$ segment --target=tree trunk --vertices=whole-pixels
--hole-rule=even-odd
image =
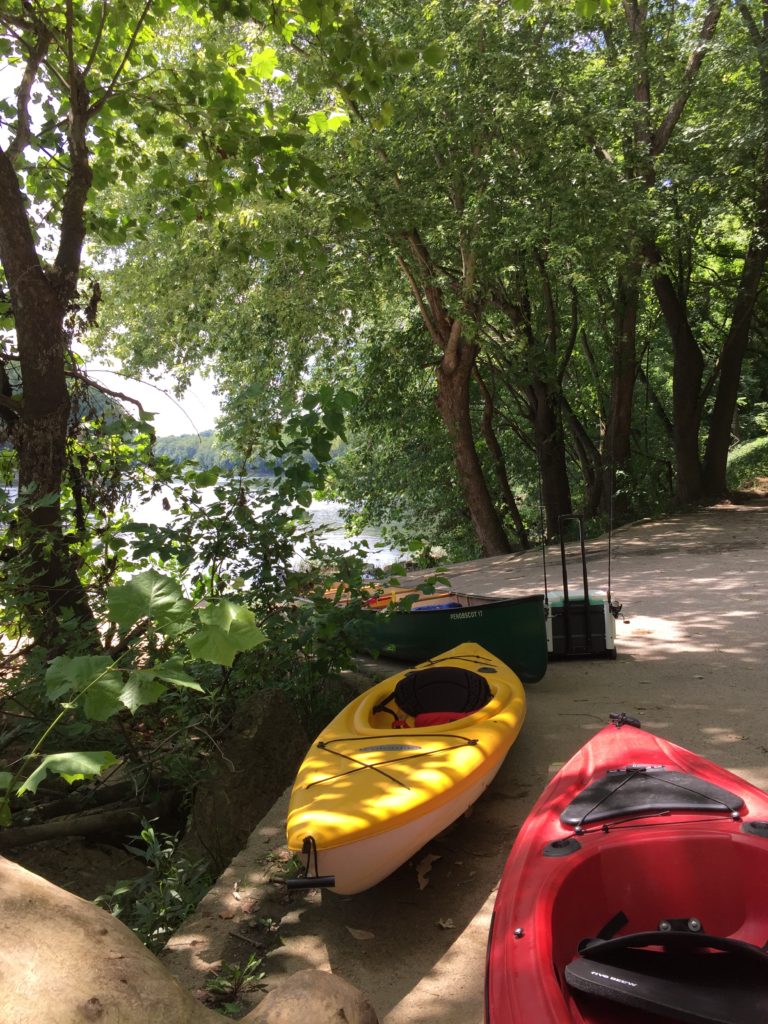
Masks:
[[[480,374],[476,372],[476,377],[479,383],[483,399],[482,433],[491,456],[497,480],[505,505],[514,525],[521,548],[525,549],[529,548],[529,538],[513,492],[510,483],[503,452],[493,426],[494,405],[492,396]]]
[[[461,321],[450,313],[439,279],[440,275],[419,232],[415,228],[404,235],[414,264],[410,265],[403,254],[398,255],[398,263],[408,282],[419,309],[425,327],[435,345],[442,353],[437,369],[437,405],[451,441],[459,482],[470,519],[484,556],[511,553],[511,547],[487,485],[475,445],[470,414],[470,382],[479,349],[465,338]],[[463,283],[467,298],[467,314],[471,316],[471,297],[474,260],[470,252],[462,245]]]
[[[704,456],[702,490],[708,500],[717,500],[727,494],[726,468],[733,420],[737,403],[743,358],[746,351],[759,285],[765,266],[767,253],[764,235],[757,233],[751,242],[743,270],[740,290],[730,328],[720,358],[720,373]]]
[[[620,273],[617,284],[617,299],[615,317],[615,342],[610,400],[603,453],[604,477],[602,500],[604,512],[622,519],[629,514],[629,489],[625,483],[629,470],[630,446],[634,391],[637,372],[637,345],[636,340],[639,297],[639,284],[642,267],[641,260],[634,260]]]
[[[49,645],[55,640],[62,618],[73,614],[92,630],[93,618],[62,533],[60,493],[65,464],[70,403],[65,374],[66,337],[63,323],[67,308],[66,288],[57,288],[57,275],[43,270],[34,246],[20,185],[8,156],[0,149],[0,205],[4,211],[0,226],[0,258],[8,281],[16,331],[23,390],[14,440],[17,445],[20,499],[23,503],[18,529],[23,537],[27,594],[26,625],[34,639]]]
[[[670,277],[665,272],[656,270],[653,276],[654,287],[672,343],[673,351],[673,437],[676,466],[676,497],[681,504],[689,506],[702,500],[703,478],[699,448],[699,434],[702,405],[701,395],[704,360],[691,328],[685,304],[678,294]]]
[[[746,256],[729,332],[723,347],[720,363],[720,375],[704,458],[703,485],[706,495],[715,500],[727,493],[726,470],[732,423],[735,415],[742,364],[748,341],[755,306],[768,255],[768,1],[763,0],[761,24],[755,20],[748,6],[742,2],[738,6],[759,61],[759,76],[762,101],[763,133],[761,170],[762,178],[757,203],[757,218]]]
[[[649,24],[649,5],[643,0],[624,0],[624,12],[632,44],[631,65],[633,76],[634,123],[624,148],[625,180],[648,191],[656,182],[656,159],[664,153],[685,111],[701,66],[715,33],[723,5],[722,0],[710,0],[703,14],[696,40],[686,62],[676,93],[672,95],[660,121],[654,124],[649,49],[652,39]],[[629,489],[622,479],[619,488],[614,487],[616,474],[626,474],[629,463],[634,386],[637,373],[636,337],[640,282],[644,258],[639,254],[630,259],[619,278],[617,312],[617,346],[613,371],[612,391],[606,438],[606,486],[603,497],[604,506],[609,507],[612,499],[614,512],[621,518],[629,509]],[[697,487],[696,477],[700,474],[698,451],[691,443],[691,421],[694,413],[689,400],[679,389],[676,376],[677,407],[684,417],[676,443],[678,466],[683,478],[678,480],[678,495],[693,493]],[[695,352],[681,349],[680,344],[675,349],[675,358],[695,370]],[[632,247],[647,234],[648,225],[636,225],[628,241]]]
[[[588,519],[596,516],[600,508],[603,483],[602,464],[600,453],[583,425],[565,398],[563,408],[566,422],[574,445],[581,470],[584,487],[584,504],[583,513]]]
[[[528,394],[534,433],[534,440],[541,475],[542,501],[544,509],[546,537],[550,538],[559,535],[559,516],[572,514],[572,506],[565,454],[564,436],[558,398],[545,383],[538,381],[529,386]]]
[[[451,440],[456,466],[463,495],[475,532],[485,556],[510,553],[511,547],[487,486],[475,445],[470,415],[469,384],[477,353],[477,347],[462,341],[457,345],[451,358],[443,357],[437,371],[438,391],[437,402],[438,408]]]

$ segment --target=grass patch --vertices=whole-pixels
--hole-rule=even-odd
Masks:
[[[744,443],[735,447],[729,455],[727,467],[727,483],[730,489],[741,490],[750,489],[758,479],[768,477],[768,437],[762,437]]]

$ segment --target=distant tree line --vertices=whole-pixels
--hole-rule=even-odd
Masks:
[[[155,444],[156,455],[165,456],[178,463],[192,459],[203,469],[211,469],[214,465],[230,471],[244,470],[257,475],[270,475],[271,471],[263,459],[255,458],[245,461],[222,446],[214,430],[208,430],[203,432],[163,437],[158,438]]]
[[[266,459],[259,457],[244,459],[231,451],[220,440],[214,429],[198,433],[161,437],[156,440],[154,447],[156,455],[168,457],[175,462],[180,463],[186,460],[194,460],[201,469],[209,469],[215,466],[228,471],[242,471],[251,475],[268,476],[273,475],[273,469]],[[312,470],[317,469],[318,460],[310,451],[304,455],[304,460]],[[333,456],[337,454],[342,446],[334,445]]]

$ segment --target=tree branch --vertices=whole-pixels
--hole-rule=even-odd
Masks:
[[[31,140],[31,125],[29,113],[29,105],[32,89],[41,65],[51,41],[51,37],[44,25],[36,25],[37,36],[35,43],[30,49],[30,54],[17,91],[17,132],[7,148],[7,153],[11,162],[15,164]]]
[[[87,77],[91,70],[95,59],[97,55],[107,17],[108,7],[107,0],[102,0],[101,14],[98,28],[94,40],[88,60],[84,69],[83,74]]]
[[[152,6],[153,0],[145,0],[144,7],[136,23],[132,34],[122,58],[109,84],[100,98],[89,108],[88,113],[89,118],[96,114],[112,96],[117,82],[132,52],[137,40],[138,35]]]
[[[640,361],[638,361],[638,379],[646,388],[647,399],[654,411],[668,438],[673,439],[674,435],[673,426],[664,406],[655,390],[652,386],[644,370]]]
[[[578,295],[575,288],[571,288],[571,316],[570,327],[565,349],[562,356],[557,376],[558,382],[561,387],[573,352],[575,347],[579,331],[580,322],[579,318]]]
[[[5,271],[11,295],[11,302],[14,307],[22,294],[45,281],[27,214],[22,189],[12,163],[7,154],[0,147],[0,208],[3,212],[0,222],[0,261]]]
[[[416,300],[425,326],[433,341],[437,346],[442,347],[442,342],[422,295],[411,269],[401,254],[397,253],[397,259],[398,263],[408,282],[412,293]]]
[[[533,253],[534,261],[539,271],[542,281],[544,296],[544,301],[546,312],[548,345],[550,353],[553,357],[556,355],[557,343],[560,333],[558,316],[550,279],[546,267],[546,259],[538,249],[534,249]]]
[[[76,292],[84,241],[86,232],[84,210],[92,179],[87,142],[87,134],[90,116],[89,111],[89,97],[85,78],[74,58],[74,13],[72,0],[67,0],[66,15],[66,44],[69,103],[68,146],[70,162],[70,175],[63,199],[61,216],[59,245],[52,274],[58,291],[63,299],[70,300]]]
[[[706,13],[700,30],[698,43],[690,55],[683,75],[683,79],[679,93],[671,103],[658,129],[654,134],[650,152],[651,156],[658,156],[663,152],[675,127],[679,121],[692,90],[695,79],[715,31],[722,9],[722,0],[710,4]]]
[[[91,388],[107,396],[123,402],[131,403],[137,407],[142,415],[145,411],[142,403],[136,398],[114,390],[91,379],[87,374],[77,370],[65,370],[65,375],[70,378],[79,380]]]
[[[21,399],[0,392],[0,419],[7,419],[3,411],[8,410],[13,414],[13,418],[7,421],[9,426],[15,423],[21,410]],[[5,377],[4,370],[0,366],[0,374]]]
[[[429,306],[432,320],[440,346],[444,349],[448,342],[452,327],[452,322],[446,313],[439,286],[435,284],[436,270],[428,250],[420,236],[415,228],[405,234],[406,239],[417,262],[424,272],[425,278],[424,292]]]

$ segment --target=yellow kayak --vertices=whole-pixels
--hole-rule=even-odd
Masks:
[[[465,812],[491,782],[522,726],[525,714],[525,695],[522,683],[510,668],[477,644],[465,643],[435,658],[383,680],[350,703],[320,734],[302,763],[293,788],[287,820],[288,848],[305,854],[308,878],[294,880],[293,888],[325,885],[344,895],[363,891],[384,878]]]

